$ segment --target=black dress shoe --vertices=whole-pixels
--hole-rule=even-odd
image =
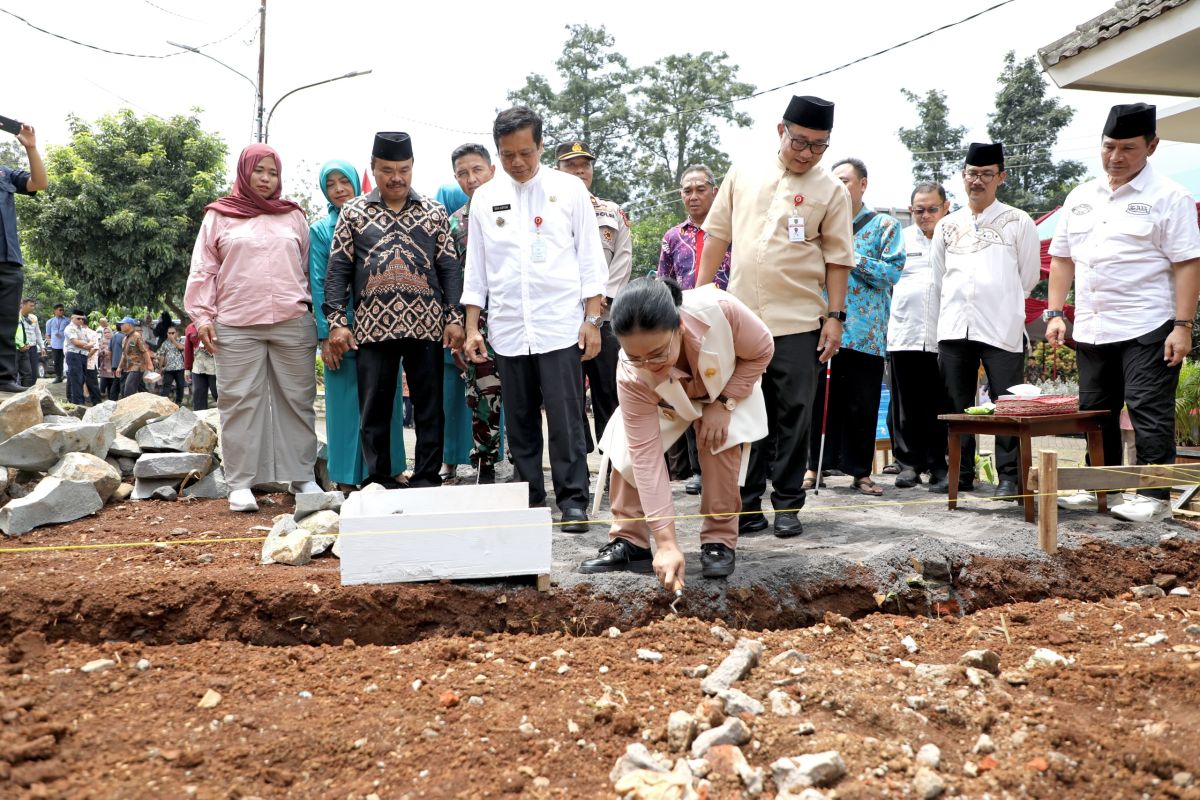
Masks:
[[[701,545],[700,557],[702,569],[702,576],[706,578],[725,578],[734,572],[736,562],[735,551],[723,544],[717,543],[707,543]]]
[[[911,488],[921,483],[920,476],[913,467],[904,466],[897,475],[895,482],[896,488]]]
[[[787,512],[776,512],[774,520],[774,533],[777,538],[790,538],[798,536],[803,533],[803,529],[797,513],[789,511]]]
[[[599,549],[599,557],[584,561],[579,565],[578,572],[586,574],[623,571],[649,574],[653,572],[652,561],[653,556],[650,549],[636,546],[624,539],[616,538]]]
[[[948,493],[949,487],[949,477],[947,473],[931,473],[929,480],[928,491],[932,493],[939,493],[944,494]]]
[[[477,484],[494,484],[496,478],[494,465],[489,463],[483,463],[478,467]]]
[[[686,481],[684,489],[686,494],[691,495],[697,495],[701,494],[702,488],[702,477],[698,474],[694,474]]]
[[[766,518],[761,511],[741,514],[738,519],[738,529],[739,535],[744,535],[759,532],[767,529],[768,523]]]
[[[15,393],[19,393],[23,392],[28,388],[18,383],[9,381],[11,382],[6,382],[0,383],[0,392]]]
[[[566,508],[562,510],[562,524],[560,527],[561,531],[572,533],[583,533],[589,531],[589,520],[583,508]]]
[[[1011,480],[1001,480],[996,487],[994,494],[994,499],[1015,502],[1019,502],[1024,498],[1018,497],[1021,493],[1019,488],[1016,482]]]

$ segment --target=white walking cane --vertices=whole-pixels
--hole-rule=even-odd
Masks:
[[[822,477],[822,471],[829,405],[832,360],[833,356],[826,362],[826,383],[824,396],[820,446],[816,476],[814,483],[814,495],[819,495],[819,489]]]

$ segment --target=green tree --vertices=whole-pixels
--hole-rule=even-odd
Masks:
[[[68,145],[50,148],[46,157],[51,187],[37,199],[25,198],[20,212],[26,246],[33,257],[61,275],[66,284],[97,305],[167,307],[182,319],[180,304],[195,241],[206,205],[223,192],[225,145],[217,136],[202,130],[198,116],[140,117],[127,108],[90,124],[72,114],[68,119],[73,137]]]
[[[754,84],[737,81],[738,66],[729,63],[727,53],[706,51],[699,54],[668,55],[641,71],[641,81],[634,93],[639,99],[633,133],[639,155],[636,162],[634,195],[639,199],[660,198],[677,192],[682,172],[690,164],[705,163],[720,177],[729,169],[729,155],[721,150],[717,123],[745,128],[753,124],[752,116],[734,110],[733,101],[754,92]],[[682,215],[682,206],[675,193],[675,211]]]
[[[1074,160],[1055,161],[1050,154],[1060,133],[1071,121],[1075,111],[1059,99],[1047,97],[1047,84],[1033,55],[1018,63],[1012,50],[1005,55],[1003,70],[998,79],[1000,88],[996,95],[996,111],[989,115],[988,133],[993,141],[1004,143],[1008,177],[997,193],[998,200],[1024,210],[1035,218],[1061,204],[1069,192],[1086,173],[1086,165]]]
[[[931,181],[943,184],[961,168],[966,153],[962,142],[968,129],[964,126],[954,126],[950,124],[945,92],[933,88],[922,97],[907,89],[901,89],[902,96],[915,106],[918,114],[918,126],[911,128],[900,128],[897,135],[912,155],[914,183]]]
[[[32,298],[36,303],[36,315],[43,324],[52,315],[54,305],[61,303],[70,311],[78,302],[77,292],[68,286],[59,275],[33,260],[26,260],[24,266],[24,283],[21,298]]]
[[[668,229],[679,222],[678,215],[668,210],[657,210],[657,211],[630,222],[633,257],[632,277],[639,277],[656,272],[661,250],[663,236]]]
[[[592,191],[599,197],[623,203],[629,199],[628,177],[632,170],[632,146],[623,136],[625,121],[629,114],[627,91],[637,80],[637,71],[630,68],[625,57],[614,49],[615,40],[603,26],[596,28],[581,23],[566,26],[569,35],[563,49],[563,54],[555,63],[562,87],[556,90],[544,75],[529,74],[524,87],[507,95],[511,103],[530,106],[544,118],[545,163],[552,164],[556,144],[578,137],[586,142],[597,157]]]

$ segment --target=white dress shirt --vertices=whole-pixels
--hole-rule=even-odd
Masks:
[[[586,299],[604,294],[608,271],[590,195],[580,178],[542,166],[532,178],[522,184],[502,175],[478,188],[471,202],[462,304],[487,308],[488,340],[497,354],[509,357],[547,353],[577,344]],[[544,261],[532,260],[537,249],[544,249]]]
[[[1200,258],[1200,239],[1195,200],[1178,183],[1157,175],[1149,164],[1131,181],[1111,191],[1105,176],[1080,185],[1067,196],[1049,251],[1052,256],[1071,258],[1075,264],[1075,314],[1073,339],[1088,344],[1104,344],[1129,340],[1158,328],[1175,317],[1175,288],[1172,264]]]
[[[887,351],[914,351],[937,353],[938,293],[929,259],[932,242],[915,223],[903,230],[906,258],[899,280],[893,287],[887,338]]]
[[[977,216],[966,206],[942,218],[935,229],[930,252],[930,261],[935,281],[941,289],[937,333],[938,341],[965,339],[986,344],[1011,352],[1022,352],[1025,320],[1024,300],[1040,278],[1040,243],[1034,223],[1027,213],[996,200]]]

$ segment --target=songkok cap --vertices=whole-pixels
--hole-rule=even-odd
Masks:
[[[78,316],[86,318],[87,314],[84,310],[76,308],[71,312],[71,316]]]
[[[793,96],[783,116],[785,121],[810,129],[822,131],[831,131],[833,126],[834,112],[834,104],[821,98],[813,96]]]
[[[389,161],[405,161],[413,158],[413,153],[411,139],[407,133],[401,132],[377,132],[375,138],[372,153],[373,157]]]
[[[1004,170],[1004,158],[1003,147],[1001,143],[970,143],[965,163],[969,166],[980,166],[999,165],[1000,169]]]
[[[556,159],[560,162],[579,157],[585,157],[595,161],[595,157],[586,143],[581,140],[573,140],[560,144],[556,149]]]
[[[1114,139],[1127,139],[1142,136],[1154,136],[1156,132],[1156,106],[1139,102],[1132,104],[1115,105],[1111,108],[1103,131],[1104,135]]]
[[[135,325],[135,326],[140,324],[138,320],[137,320],[131,316],[126,316],[117,323],[118,325],[125,324]]]

